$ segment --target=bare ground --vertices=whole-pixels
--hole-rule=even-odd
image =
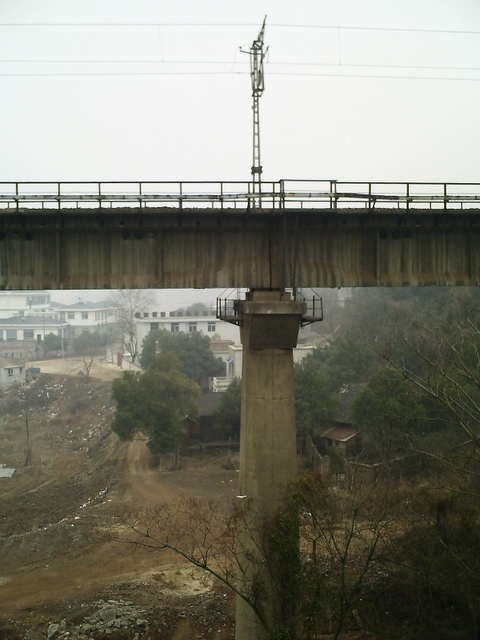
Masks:
[[[224,468],[227,452],[219,452],[213,457],[183,457],[181,470],[171,471],[171,459],[153,460],[144,442],[121,443],[109,428],[115,410],[111,397],[111,380],[122,372],[116,366],[97,362],[88,382],[79,373],[82,363],[72,359],[40,363],[42,374],[28,388],[5,394],[0,402],[0,414],[4,420],[0,428],[0,463],[18,470],[11,478],[0,478],[0,637],[31,637],[35,631],[45,634],[49,621],[84,617],[96,600],[122,597],[151,608],[152,625],[145,637],[153,638],[161,626],[161,638],[183,640],[214,637],[223,640],[233,638],[232,600],[222,587],[178,559],[172,552],[136,550],[100,537],[97,524],[101,517],[130,505],[154,506],[159,503],[193,495],[207,499],[235,495],[238,473]],[[27,421],[32,464],[24,467],[27,456]],[[2,625],[11,635],[2,634]]]

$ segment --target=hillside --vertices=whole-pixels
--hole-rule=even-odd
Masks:
[[[206,576],[181,563],[171,552],[154,553],[130,548],[110,541],[102,524],[130,505],[152,506],[187,495],[210,498],[234,494],[238,473],[224,469],[226,451],[214,457],[184,459],[181,470],[171,471],[169,458],[153,461],[143,441],[122,444],[109,428],[115,408],[111,396],[112,371],[107,369],[86,381],[77,363],[71,365],[69,375],[42,374],[29,386],[4,395],[0,401],[3,423],[0,427],[0,463],[16,470],[13,476],[0,479],[0,638],[40,638],[42,634],[57,639],[70,637],[99,638],[107,634],[112,638],[218,638],[222,640],[233,637],[232,599]],[[25,466],[27,458],[27,421],[32,463]]]

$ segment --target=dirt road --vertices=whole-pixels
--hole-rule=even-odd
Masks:
[[[233,495],[237,492],[238,472],[225,468],[227,452],[183,458],[181,470],[172,470],[170,456],[155,461],[142,440],[122,444],[109,428],[114,412],[110,382],[122,373],[117,367],[98,362],[88,385],[80,374],[82,362],[77,358],[34,363],[42,372],[37,382],[0,398],[2,421],[0,425],[0,461],[19,470],[12,478],[0,478],[0,639],[2,620],[15,620],[45,629],[45,619],[56,619],[73,609],[81,611],[96,599],[123,597],[153,607],[182,606],[187,612],[193,598],[211,589],[211,581],[169,551],[132,550],[130,546],[106,539],[112,516],[131,506],[151,507],[187,496],[211,499]],[[198,638],[197,630],[180,616],[173,625],[180,635],[165,635],[166,640]],[[25,424],[27,409],[33,458],[32,467],[24,468]],[[216,638],[226,640],[232,636],[222,632]]]
[[[177,574],[179,570],[174,563],[183,562],[177,555],[169,551],[154,552],[138,549],[133,553],[131,547],[111,542],[97,542],[93,544],[79,544],[77,549],[71,549],[68,553],[54,557],[47,562],[36,562],[8,571],[0,569],[0,614],[14,615],[23,609],[55,604],[74,598],[83,598],[102,591],[105,587],[114,583],[136,582],[156,584],[152,576],[159,572]],[[96,510],[96,519],[98,519],[98,510],[104,507],[112,510],[112,501],[117,505],[140,505],[144,507],[153,506],[165,501],[173,501],[191,493],[191,489],[205,497],[216,497],[233,493],[237,478],[235,471],[224,470],[216,459],[211,463],[200,462],[182,470],[162,473],[152,465],[152,458],[144,442],[136,441],[122,445],[119,457],[124,466],[122,481],[103,504],[89,506],[75,515],[70,526],[75,526],[75,518],[88,518],[90,508]],[[195,588],[191,576],[185,584],[187,593]],[[183,592],[179,586],[177,593]]]
[[[83,358],[79,357],[72,357],[70,358],[60,358],[41,361],[34,361],[29,364],[33,367],[39,367],[42,373],[69,376],[85,375],[85,364]],[[106,362],[104,358],[95,358],[90,371],[90,376],[103,381],[111,381],[121,376],[123,372],[121,368],[111,363]]]

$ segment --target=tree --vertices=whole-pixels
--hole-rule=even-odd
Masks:
[[[138,345],[136,323],[137,314],[144,312],[147,308],[153,304],[154,297],[151,291],[139,289],[122,289],[111,294],[109,298],[109,303],[116,308],[116,321],[119,333],[125,350],[131,357],[134,363],[139,354],[138,349]]]
[[[297,431],[303,434],[311,434],[313,428],[318,422],[333,418],[336,403],[336,399],[331,390],[328,378],[322,370],[318,359],[309,353],[300,363],[295,364],[294,374],[295,378],[295,404]]]
[[[182,425],[185,417],[195,417],[197,410],[195,400],[200,394],[200,387],[182,373],[180,363],[173,353],[167,353],[155,356],[146,372],[142,374],[137,372],[125,371],[122,377],[112,383],[113,398],[118,403],[112,427],[113,431],[123,440],[131,440],[140,434],[147,438],[147,445],[152,453],[165,453],[174,451],[182,431]]]
[[[241,415],[241,378],[235,377],[229,385],[226,391],[223,393],[216,412],[217,417],[222,424],[227,424],[231,426],[232,430],[238,434],[240,429]]]
[[[103,352],[107,342],[107,338],[106,334],[101,334],[97,332],[91,332],[85,331],[72,341],[72,345],[73,351],[78,355],[95,355]]]
[[[413,434],[424,432],[429,417],[421,395],[414,386],[394,369],[383,367],[375,372],[364,389],[354,399],[352,405],[352,418],[355,425],[365,433],[372,435],[372,445],[382,457],[387,458],[393,453],[401,449],[410,449]]]
[[[363,607],[364,594],[369,592],[385,548],[384,540],[389,538],[396,529],[391,515],[397,506],[386,487],[364,473],[358,473],[352,480],[347,491],[340,492],[317,475],[303,476],[293,487],[279,511],[266,518],[255,510],[254,504],[247,499],[238,500],[233,504],[187,498],[175,503],[161,503],[153,509],[140,509],[122,514],[120,526],[115,522],[116,540],[157,551],[172,549],[189,562],[211,573],[248,605],[254,613],[269,640],[298,640],[318,637],[331,622],[334,626],[335,638],[343,631],[358,625],[354,617],[358,608]]]
[[[74,339],[72,343],[72,348],[76,354],[82,356],[86,378],[86,382],[88,382],[91,369],[94,363],[95,356],[103,352],[107,342],[107,338],[106,334],[101,334],[97,332],[92,332],[84,331],[81,335]]]
[[[210,350],[210,338],[199,332],[192,332],[188,333],[180,332],[175,333],[164,330],[156,330],[150,332],[143,341],[140,363],[144,369],[148,368],[156,352],[164,353],[168,351],[174,353],[180,362],[186,375],[202,386],[209,377],[225,375],[225,366],[220,358],[216,358]]]
[[[62,341],[61,337],[51,332],[45,336],[43,343],[44,350],[47,352],[54,351],[58,351],[62,350]]]

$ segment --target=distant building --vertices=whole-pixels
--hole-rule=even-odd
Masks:
[[[242,378],[243,352],[243,346],[240,344],[228,344],[226,354],[224,358],[226,365],[226,378],[214,378],[212,382],[212,391],[225,391],[233,378],[237,377]],[[303,345],[293,349],[293,357],[294,363],[301,361],[304,357],[313,352],[314,348],[315,347]]]
[[[27,358],[31,349],[44,340],[45,336],[51,333],[60,337],[64,337],[68,324],[47,316],[16,316],[8,318],[0,318],[0,354],[6,356],[18,358]]]
[[[197,447],[207,446],[212,447],[232,447],[238,449],[239,443],[239,431],[235,429],[229,424],[224,424],[217,418],[217,412],[221,398],[221,395],[217,393],[203,393],[196,401],[198,409],[198,414],[195,419],[187,418],[184,422],[185,431],[181,441],[184,446]]]
[[[187,311],[180,310],[168,312],[160,311],[148,311],[136,314],[135,319],[137,331],[137,341],[140,348],[144,338],[153,330],[164,330],[175,333],[182,332],[188,333],[195,332],[201,332],[211,338],[230,341],[234,344],[240,342],[240,335],[238,326],[219,320],[216,316],[216,311],[213,307],[204,310],[187,313]]]
[[[0,356],[0,391],[5,391],[13,387],[23,385],[25,382],[25,365],[23,361],[19,362],[19,360],[11,359]]]
[[[22,316],[31,315],[36,316],[45,315],[50,316],[54,313],[51,307],[51,294],[47,291],[2,291],[0,294],[0,318],[9,318],[15,316]]]
[[[0,293],[0,341],[9,343],[9,350],[18,356],[24,348],[20,343],[36,341],[43,341],[44,337],[50,333],[69,339],[73,339],[85,331],[104,333],[114,326],[116,321],[116,309],[106,302],[91,303],[80,301],[69,306],[52,301],[50,291],[7,291]],[[19,348],[11,350],[15,342]],[[0,346],[0,352],[5,351]]]
[[[332,421],[327,421],[322,425],[315,429],[318,437],[314,437],[314,441],[319,441],[321,451],[328,453],[334,452],[338,455],[343,456],[357,455],[361,453],[361,436],[359,430],[355,428],[349,423],[343,423]]]
[[[86,331],[91,332],[105,333],[114,327],[116,323],[116,308],[104,301],[96,303],[85,302],[80,299],[78,302],[70,305],[63,305],[56,303],[52,303],[55,309],[56,317],[63,322],[67,323],[66,337],[70,339],[74,339]]]

